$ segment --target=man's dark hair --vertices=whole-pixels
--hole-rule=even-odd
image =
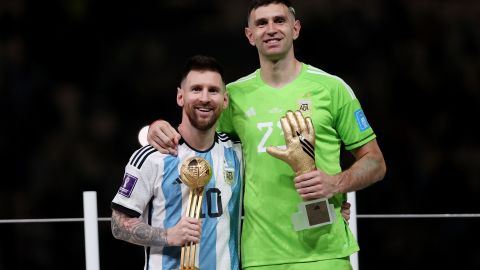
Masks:
[[[289,11],[295,16],[295,11],[290,0],[253,0],[250,2],[250,6],[247,15],[247,21],[252,11],[260,7],[269,5],[270,4],[283,4],[288,7]]]
[[[223,81],[224,73],[223,68],[218,61],[214,58],[209,56],[200,55],[196,55],[189,58],[186,63],[182,73],[181,81],[185,80],[185,79],[190,71],[211,71],[219,73]]]

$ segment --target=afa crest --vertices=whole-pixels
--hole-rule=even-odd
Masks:
[[[309,116],[310,112],[311,112],[311,108],[312,104],[311,100],[307,99],[301,99],[303,100],[298,100],[298,105],[299,111],[301,111],[304,116]]]
[[[234,169],[230,167],[226,167],[224,170],[224,178],[226,183],[230,185],[232,185],[234,183],[235,179],[235,173]]]

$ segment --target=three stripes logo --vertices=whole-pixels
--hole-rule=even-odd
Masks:
[[[157,151],[153,146],[148,145],[139,149],[130,161],[129,164],[139,169],[140,169],[147,158],[149,156],[153,153]]]
[[[314,154],[314,146],[306,139],[297,131],[296,130],[297,135],[302,146],[303,151],[314,160],[315,159]]]

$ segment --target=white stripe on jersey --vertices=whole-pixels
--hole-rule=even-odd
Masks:
[[[337,76],[333,75],[330,74],[322,70],[317,68],[310,65],[307,65],[307,70],[305,71],[309,73],[323,75],[335,78],[337,79],[344,85],[352,99],[356,99],[356,97],[352,89],[351,88],[344,80]]]

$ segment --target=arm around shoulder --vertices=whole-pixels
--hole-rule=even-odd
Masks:
[[[167,121],[159,119],[153,122],[149,127],[147,135],[147,142],[160,152],[164,154],[170,154],[177,155],[176,149],[178,144],[181,137],[180,135]]]

